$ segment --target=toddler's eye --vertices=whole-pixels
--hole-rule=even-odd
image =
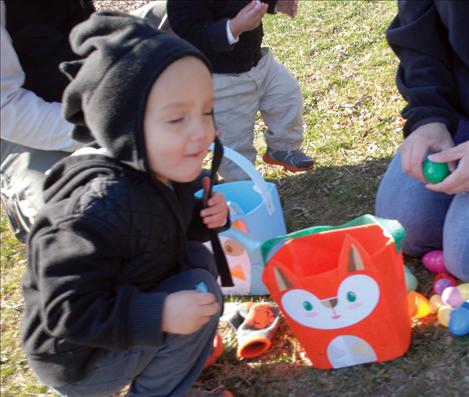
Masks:
[[[313,309],[313,305],[308,301],[304,301],[303,304],[304,309],[307,311],[312,311]]]
[[[351,302],[352,302],[356,301],[357,297],[356,299],[356,294],[354,292],[350,291],[349,291],[346,296],[348,301]]]
[[[209,112],[205,112],[204,115],[205,116],[213,116],[214,112],[212,108]]]
[[[179,118],[177,118],[169,120],[169,123],[174,124],[179,123],[183,121],[183,118],[181,117]]]

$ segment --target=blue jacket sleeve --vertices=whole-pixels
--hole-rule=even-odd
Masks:
[[[458,92],[452,69],[452,50],[447,37],[448,33],[441,19],[434,1],[428,0],[419,1],[405,0],[398,3],[398,13],[388,29],[387,34],[387,40],[400,61],[396,79],[398,89],[407,102],[402,114],[406,121],[404,128],[404,135],[407,136],[418,127],[429,122],[442,122],[447,126],[450,132],[454,133],[457,127],[459,115],[456,109]]]

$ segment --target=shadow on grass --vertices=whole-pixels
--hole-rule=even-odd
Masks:
[[[236,397],[259,396],[291,396],[295,397],[332,396],[460,396],[469,395],[469,338],[461,338],[451,335],[448,330],[438,325],[435,314],[413,323],[412,341],[408,351],[403,357],[388,362],[362,365],[333,370],[319,370],[312,367],[301,346],[284,321],[274,340],[274,346],[271,352],[258,360],[240,361],[235,357],[236,341],[234,331],[224,330],[224,340],[228,342],[223,357],[215,366],[204,373],[201,380],[202,386],[214,389],[223,385],[232,391]],[[278,186],[288,230],[293,231],[315,225],[339,225],[365,213],[374,214],[374,204],[377,188],[390,160],[386,158],[369,161],[363,164],[326,167],[320,167],[306,174],[277,173],[273,178],[268,178]],[[405,257],[405,262],[419,280],[419,291],[430,297],[433,276],[420,264],[418,259]]]
[[[298,174],[290,173],[273,181],[277,184],[288,230],[292,231],[315,225],[336,225],[344,223],[356,217],[366,213],[374,214],[374,201],[379,182],[386,169],[390,158],[372,160],[363,164],[326,167],[320,167],[308,173]]]
[[[236,397],[276,397],[385,396],[465,396],[469,390],[467,375],[469,371],[469,338],[454,337],[446,329],[437,325],[435,316],[430,316],[421,321],[413,323],[412,342],[405,356],[387,362],[359,365],[340,369],[322,370],[313,368],[300,345],[282,318],[281,325],[274,338],[272,350],[266,355],[254,360],[239,360],[235,357],[236,339],[232,331],[221,329],[224,334],[225,351],[221,359],[214,365],[203,373],[197,384],[207,390],[217,390],[223,386],[232,391]]]

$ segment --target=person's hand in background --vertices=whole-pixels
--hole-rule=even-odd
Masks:
[[[298,0],[279,0],[277,3],[276,7],[277,11],[285,14],[288,15],[293,18],[297,15],[298,4]]]
[[[404,172],[414,177],[426,184],[428,183],[423,175],[422,166],[426,155],[446,150],[454,146],[453,140],[445,125],[441,123],[429,123],[419,127],[410,134],[400,146],[401,162],[401,166]]]
[[[436,162],[446,162],[444,163],[458,162],[456,167],[453,166],[454,171],[441,182],[437,184],[427,184],[427,188],[433,191],[446,193],[449,194],[454,194],[464,192],[469,192],[469,141],[467,141],[451,148],[429,156],[429,160]]]

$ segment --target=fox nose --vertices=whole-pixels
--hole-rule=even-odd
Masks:
[[[322,305],[328,308],[333,308],[337,305],[338,299],[336,298],[332,298],[327,300],[321,301],[321,303]]]

